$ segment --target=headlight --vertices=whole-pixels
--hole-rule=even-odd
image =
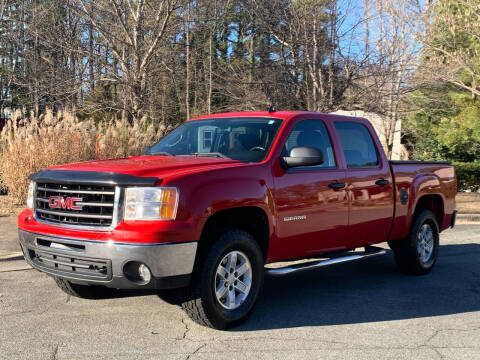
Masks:
[[[34,198],[35,184],[34,182],[30,182],[28,189],[27,198],[27,207],[31,209],[35,208],[34,207]]]
[[[126,188],[125,195],[125,201],[124,220],[173,220],[176,216],[178,201],[178,192],[176,188],[168,187],[134,187],[130,188]]]

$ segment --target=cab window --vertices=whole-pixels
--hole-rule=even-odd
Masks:
[[[294,147],[304,147],[302,146],[314,147],[322,151],[325,159],[323,164],[314,167],[317,168],[331,168],[336,166],[333,149],[331,143],[327,130],[323,121],[319,120],[304,120],[299,122],[295,125],[288,138],[283,149],[282,156],[287,156]]]
[[[369,167],[375,167],[379,165],[379,159],[374,142],[367,128],[362,124],[354,122],[348,122],[338,121],[334,124],[339,137],[348,168]]]

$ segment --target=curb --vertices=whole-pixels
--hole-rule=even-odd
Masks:
[[[476,213],[469,214],[465,214],[465,213],[463,214],[458,214],[456,218],[456,219],[459,223],[460,221],[463,222],[480,223],[480,214],[474,214]]]
[[[23,260],[24,258],[23,253],[21,252],[7,252],[7,253],[0,251],[0,262],[9,261],[19,260]]]
[[[30,270],[33,269],[29,264],[24,261],[12,261],[10,262],[0,262],[0,273],[2,273],[16,271]]]
[[[0,251],[0,273],[15,271],[28,270],[33,268],[24,260],[23,252],[12,252]]]

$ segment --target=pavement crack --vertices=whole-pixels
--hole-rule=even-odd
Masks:
[[[182,336],[183,337],[177,340],[185,340],[189,331],[190,331],[190,329],[188,325],[185,320],[185,318],[182,318],[181,321],[184,326],[185,326],[185,330]]]
[[[421,345],[426,346],[431,346],[433,345],[429,344],[434,338],[442,332],[446,332],[450,331],[455,332],[455,331],[462,332],[467,332],[480,330],[480,327],[473,327],[475,328],[466,329],[450,328],[434,330],[436,331]]]
[[[441,333],[450,331],[467,332],[480,330],[480,327],[474,327],[476,328],[466,329],[457,329],[453,328],[439,329],[435,330],[432,335],[431,335],[420,345],[416,348],[422,348],[422,347],[430,349],[436,353],[438,356],[440,360],[445,359],[445,356],[441,353],[439,349],[448,348],[454,348],[452,347],[447,347],[431,344],[431,341]],[[463,346],[462,349],[466,348],[468,347]]]
[[[56,360],[58,359],[57,355],[58,357],[59,344],[57,344],[54,349],[52,354],[50,358],[52,360]]]
[[[430,348],[438,355],[439,359],[441,359],[441,360],[445,358],[445,357],[437,348],[433,347]]]
[[[195,349],[192,353],[188,354],[186,358],[184,359],[187,360],[191,359],[191,357],[197,353],[203,348],[207,346],[207,343],[205,343],[201,345]]]
[[[22,315],[34,312],[33,310],[24,310],[26,311],[13,312],[5,314],[2,314],[2,317]]]
[[[440,332],[445,331],[442,329],[436,329],[433,334],[426,339],[420,346],[424,346],[427,347],[432,346],[429,344]]]

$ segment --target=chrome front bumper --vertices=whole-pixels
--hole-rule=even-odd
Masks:
[[[20,244],[24,253],[26,261],[34,268],[49,275],[64,278],[74,283],[89,285],[104,285],[108,287],[121,289],[130,288],[149,288],[160,289],[180,287],[188,285],[193,268],[197,247],[197,242],[162,244],[143,244],[110,242],[52,236],[27,232],[19,229]],[[123,266],[131,260],[145,264],[151,270],[152,278],[148,284],[140,284],[130,280],[125,275]]]

